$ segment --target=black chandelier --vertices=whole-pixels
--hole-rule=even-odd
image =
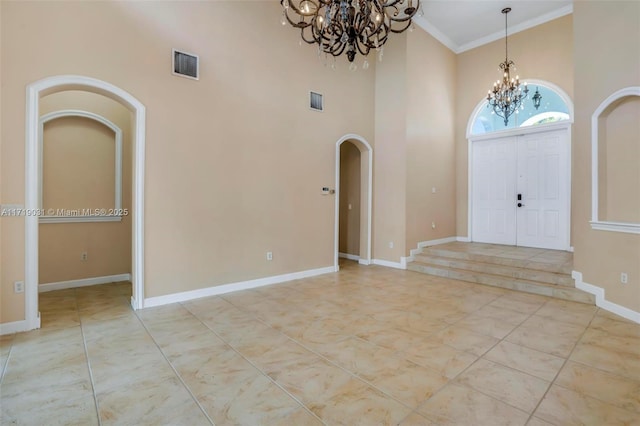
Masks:
[[[280,0],[283,10],[282,25],[287,23],[301,30],[301,39],[310,44],[318,44],[319,54],[323,52],[336,57],[345,52],[352,68],[356,68],[353,62],[357,53],[366,56],[372,48],[382,53],[382,47],[391,33],[400,33],[411,27],[411,17],[422,14],[420,0]],[[365,58],[364,69],[369,66]]]
[[[501,10],[505,17],[505,61],[500,64],[499,67],[503,74],[502,79],[495,82],[492,89],[487,94],[488,107],[492,107],[495,114],[503,118],[505,126],[507,126],[509,118],[513,113],[517,113],[524,108],[523,102],[527,97],[529,90],[526,82],[521,86],[518,75],[514,78],[511,77],[511,69],[515,70],[515,63],[508,59],[507,15],[512,9],[507,7]],[[534,101],[537,105],[536,108],[540,105],[541,95],[537,91]]]

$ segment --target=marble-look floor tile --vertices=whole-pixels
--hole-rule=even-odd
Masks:
[[[535,313],[536,315],[548,318],[554,321],[559,321],[586,327],[593,318],[598,308],[592,305],[561,300],[554,299],[549,301]]]
[[[439,425],[492,425],[518,426],[525,425],[529,416],[528,414],[500,401],[468,387],[454,384],[449,384],[430,399],[417,410],[419,412]]]
[[[209,421],[186,389],[175,376],[148,379],[139,381],[128,386],[124,386],[104,392],[98,392],[97,397],[101,424],[106,425],[135,424],[173,424],[210,425]]]
[[[375,266],[365,267],[342,260],[339,273],[134,312],[130,307],[131,284],[119,284],[40,294],[44,329],[0,338],[0,360],[8,363],[2,383],[2,423],[53,424],[95,424],[99,416],[93,401],[93,384],[98,395],[102,424],[250,424],[273,425],[354,424],[477,425],[622,424],[638,417],[640,372],[640,326],[596,308],[518,292]],[[521,250],[507,262],[532,262],[543,270],[567,267],[540,252]],[[497,253],[512,250],[499,245],[458,245],[462,255],[482,255],[487,248]],[[532,410],[554,378],[553,388],[530,419],[527,413]],[[571,353],[571,358],[557,376],[558,368]]]
[[[638,423],[638,413],[627,411],[595,399],[564,388],[559,386],[553,385],[536,411],[535,416],[556,425],[633,425]]]
[[[328,395],[309,407],[315,414],[327,424],[338,425],[386,425],[397,424],[410,413],[411,409],[388,397],[358,379],[352,378],[332,394]]]
[[[476,314],[472,314],[457,322],[456,325],[467,328],[477,333],[501,339],[508,335],[513,330],[517,327],[518,323],[506,322],[503,320],[487,317]]]
[[[607,335],[601,332],[594,330],[587,330],[591,333],[587,338],[580,341],[571,355],[570,359],[577,362],[637,381],[640,381],[640,356],[637,352],[638,348],[633,346],[626,338],[618,338],[612,335]]]
[[[517,293],[513,292],[505,295],[495,300],[488,305],[491,306],[531,315],[533,314],[543,306],[549,298],[543,296],[533,295],[528,295],[525,293]]]
[[[453,325],[435,334],[433,337],[438,339],[443,343],[456,349],[471,353],[477,356],[481,356],[501,340],[494,337],[481,334],[472,331],[462,326]]]
[[[423,402],[430,397],[447,383],[448,379],[438,372],[407,361],[401,360],[394,370],[383,371],[371,380],[368,380],[373,386],[396,399],[409,407],[416,408]]]
[[[510,324],[517,325],[521,324],[525,320],[529,317],[529,314],[520,312],[513,311],[509,309],[500,308],[490,304],[484,306],[476,311],[475,310],[475,314],[481,316],[490,318]]]
[[[417,412],[412,412],[399,423],[399,426],[436,426],[436,423],[435,423],[423,416]]]
[[[530,418],[530,419],[526,426],[556,426],[551,423],[545,421],[534,416]]]
[[[457,383],[466,385],[529,413],[533,411],[548,389],[550,382],[545,381],[529,375],[486,360],[480,360],[455,379]]]
[[[533,315],[506,337],[507,341],[557,356],[566,358],[571,352],[580,337],[585,329],[583,326],[565,323],[559,323],[537,315]]]
[[[635,411],[640,415],[640,381],[632,380],[628,378],[608,373],[598,369],[581,364],[569,361],[561,371],[555,383],[556,384],[602,401],[630,411]]]
[[[400,353],[405,358],[417,364],[435,371],[448,378],[452,379],[458,375],[475,361],[478,357],[470,353],[461,351],[445,345],[437,344],[437,342],[423,342],[422,344],[418,344],[405,351]]]
[[[322,359],[314,363],[306,365],[297,365],[281,373],[275,378],[276,382],[280,385],[288,392],[307,406],[311,406],[327,396],[335,393],[354,377],[340,368],[330,364]]]
[[[635,323],[625,320],[621,321],[621,317],[616,317],[619,319],[612,319],[611,317],[600,315],[596,315],[591,322],[589,329],[603,332],[620,337],[640,339],[640,324]]]
[[[194,392],[198,400],[215,424],[235,424],[250,425],[273,424],[288,416],[291,416],[302,407],[279,387],[258,371],[251,375],[239,376],[226,373],[221,373],[217,375],[215,382],[211,382],[207,387]]]
[[[75,399],[67,399],[57,400],[55,403],[49,404],[45,407],[32,407],[9,414],[9,410],[5,411],[5,407],[2,407],[2,414],[0,417],[0,424],[5,425],[47,425],[56,426],[79,425],[86,426],[97,425],[99,424],[94,395],[88,392],[84,395]]]
[[[92,394],[92,387],[86,367],[84,377],[79,378],[74,366],[68,371],[64,369],[51,373],[32,378],[26,382],[3,382],[0,386],[0,395],[2,395],[2,410],[9,418],[24,417],[24,413],[36,406],[43,410],[52,409],[59,406],[65,402],[82,398]]]
[[[561,367],[563,366],[565,359],[508,342],[504,340],[483,356],[486,359],[500,364],[529,374],[550,382],[553,381]]]

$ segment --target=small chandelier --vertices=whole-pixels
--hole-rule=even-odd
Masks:
[[[529,91],[526,81],[522,89],[518,76],[511,78],[511,69],[515,70],[515,63],[508,59],[507,28],[507,15],[512,9],[508,7],[501,10],[505,17],[505,61],[498,66],[503,73],[502,80],[497,80],[493,85],[492,90],[489,90],[487,95],[488,107],[492,107],[495,114],[503,118],[505,126],[507,126],[509,117],[515,112],[517,114],[520,109],[525,109],[522,103],[527,97]]]
[[[382,47],[391,33],[400,33],[411,27],[411,18],[417,13],[421,16],[420,0],[280,0],[283,9],[282,25],[289,24],[301,30],[301,39],[310,44],[318,44],[318,53],[325,53],[337,57],[345,51],[352,69],[356,68],[353,60],[358,52],[365,57],[371,49],[379,50],[381,59]],[[368,68],[366,58],[363,67]]]

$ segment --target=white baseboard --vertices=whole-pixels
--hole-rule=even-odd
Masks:
[[[280,275],[227,284],[195,290],[148,298],[144,299],[143,307],[146,308],[187,301],[204,297],[213,296],[243,290],[266,286],[279,283],[335,272],[334,266],[315,269]]]
[[[458,236],[457,238],[456,236],[456,241],[461,242],[471,242],[471,241],[470,237],[466,237]]]
[[[372,263],[366,259],[358,259],[358,263],[361,265],[369,265]]]
[[[406,264],[384,260],[378,259],[373,259],[372,262],[375,265],[383,266],[398,269],[406,269]],[[406,258],[402,258],[400,259],[404,259]]]
[[[406,264],[415,260],[415,255],[420,254],[423,248],[452,242],[459,241],[461,237],[446,237],[446,238],[424,241],[418,243],[416,249],[410,249],[410,256],[401,258],[401,262],[405,265],[404,269],[406,269]]]
[[[625,307],[609,301],[605,297],[605,291],[603,288],[587,283],[582,280],[582,273],[577,271],[572,271],[572,277],[575,281],[576,288],[590,293],[596,296],[596,305],[601,308],[632,321],[640,324],[640,312],[637,312]]]
[[[28,325],[26,320],[18,321],[0,324],[0,335],[11,334],[19,332],[28,331]]]
[[[38,317],[31,323],[27,320],[22,320],[13,322],[5,323],[0,324],[0,335],[11,334],[28,331],[40,328],[41,324],[41,319],[38,313]]]
[[[349,260],[358,261],[360,260],[360,256],[351,254],[339,252],[338,254],[340,258],[344,258]]]
[[[131,274],[123,274],[90,278],[57,282],[41,284],[38,287],[38,292],[46,292],[56,290],[74,288],[123,281],[131,281]]]

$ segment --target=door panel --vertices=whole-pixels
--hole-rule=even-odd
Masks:
[[[517,225],[517,244],[523,246],[566,250],[568,246],[568,202],[567,198],[568,190],[568,139],[566,130],[560,130],[527,135],[519,137],[517,141],[518,170],[517,192],[522,194],[523,206],[517,209],[516,221]]]
[[[569,220],[569,143],[567,130],[557,130],[515,137],[506,137],[474,142],[472,149],[472,241],[566,250],[569,246],[568,234]],[[516,199],[520,193],[522,200]]]
[[[473,146],[473,201],[473,207],[472,224],[474,241],[514,245],[516,241],[516,213],[513,201],[515,190],[515,138],[503,138],[499,139],[475,142]]]

